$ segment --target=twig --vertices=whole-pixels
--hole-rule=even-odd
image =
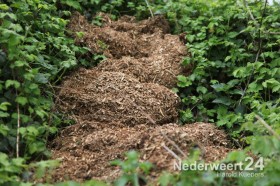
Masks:
[[[167,69],[164,70],[166,71],[172,75],[174,76],[172,77],[177,77],[174,73]]]
[[[261,29],[263,22],[263,18],[266,10],[267,4],[267,0],[265,2],[264,10],[263,8],[263,10],[261,19],[258,27],[259,32],[258,37],[259,42],[258,43],[258,48],[255,60],[255,62],[257,62],[259,57],[261,53],[262,47],[261,30]],[[246,94],[246,92],[250,83],[252,78],[255,71],[255,66],[254,66],[246,85],[246,86],[242,95],[239,101],[239,105],[240,105],[243,98]],[[244,4],[247,8],[249,12],[249,14],[252,14],[250,10],[247,6],[247,4],[246,0],[243,0]],[[254,17],[253,16],[253,15],[251,15],[252,17],[251,18],[255,21]]]
[[[19,128],[20,130],[20,112],[19,105],[17,102],[17,118],[18,116],[17,121],[17,130],[16,145],[16,156],[18,159],[19,155],[19,149],[20,135]]]
[[[152,17],[154,17],[153,13],[150,7],[148,0],[145,0],[146,3]]]
[[[162,144],[162,147],[166,150],[175,158],[179,161],[182,162],[181,158],[177,155],[175,154],[177,153],[175,153],[164,144]]]
[[[252,78],[255,71],[255,66],[253,66],[252,73],[250,75],[248,81],[247,79],[247,83],[242,95],[239,101],[239,105],[240,105],[243,98],[246,94],[246,92],[250,83]],[[257,62],[261,51],[261,50],[259,47],[255,60],[255,62]],[[262,42],[261,40],[260,42]]]
[[[156,125],[156,123],[154,119],[141,108],[133,102],[131,102],[133,106],[134,106],[140,110],[141,110],[143,115],[153,124]]]
[[[243,0],[243,3],[245,7],[249,13],[250,16],[252,20],[256,23],[257,23],[257,22],[252,13],[249,7],[248,8],[248,4],[246,0]]]
[[[238,142],[239,141],[233,138],[231,139],[240,147],[238,148],[243,148],[243,146]]]
[[[161,131],[160,131],[163,137],[169,142],[182,154],[185,159],[186,155],[183,151],[182,151],[178,145],[175,145],[177,144],[168,137],[168,136]]]
[[[276,32],[266,31],[263,33],[267,34],[276,35],[280,35],[280,32]]]
[[[273,135],[279,139],[277,140],[280,140],[280,136],[273,130],[271,126],[266,123],[259,115],[255,115],[255,117],[259,120],[261,124],[263,124],[266,129]]]

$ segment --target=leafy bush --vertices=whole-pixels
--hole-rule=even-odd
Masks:
[[[211,3],[202,0],[196,2],[184,0],[180,1],[170,1],[161,7],[161,11],[166,13],[169,19],[175,26],[175,32],[186,32],[187,46],[191,55],[182,62],[186,65],[190,64],[194,65],[193,72],[190,76],[186,77],[182,75],[178,76],[178,81],[179,93],[186,108],[181,111],[182,117],[182,122],[205,121],[217,122],[217,126],[225,126],[228,128],[234,128],[245,121],[246,114],[254,112],[262,116],[266,120],[269,118],[267,113],[262,112],[260,104],[264,104],[268,107],[276,108],[279,102],[279,93],[280,89],[279,78],[280,73],[279,48],[279,27],[280,15],[277,13],[280,9],[280,5],[269,6],[265,6],[263,2],[259,1],[244,5],[243,2],[238,2],[229,0],[225,1],[214,1]],[[280,118],[276,116],[270,123],[279,123]],[[279,114],[276,110],[270,113]]]
[[[39,160],[50,155],[46,147],[46,143],[49,136],[57,131],[57,127],[61,121],[53,108],[53,95],[54,93],[52,85],[59,81],[66,71],[76,66],[79,60],[76,56],[89,50],[74,45],[74,41],[66,35],[65,28],[68,21],[61,17],[70,15],[69,11],[58,10],[52,1],[31,1],[13,0],[0,5],[0,80],[0,146],[1,156],[0,170],[1,174],[0,184],[10,181],[19,181],[24,172],[30,168],[34,168],[33,165],[27,166],[32,160]]]
[[[181,119],[182,123],[198,121],[209,121],[226,128],[238,147],[246,148],[239,153],[252,153],[265,158],[265,168],[263,172],[265,176],[261,178],[239,178],[231,179],[230,183],[241,185],[252,185],[256,183],[260,185],[272,185],[280,183],[279,179],[274,176],[279,174],[279,169],[275,166],[279,165],[279,159],[280,145],[279,141],[280,125],[279,95],[280,89],[280,55],[279,51],[280,37],[279,29],[280,25],[280,5],[276,3],[272,6],[267,5],[265,1],[235,1],[231,0],[221,1],[199,1],[179,0],[153,5],[154,9],[166,15],[173,26],[175,33],[185,32],[187,44],[191,56],[184,59],[183,64],[193,66],[193,73],[187,77],[183,75],[178,75],[178,87],[174,90],[181,96],[184,107],[181,111]],[[192,180],[203,181],[206,173],[200,172]],[[185,180],[184,175],[192,174],[183,172],[172,185]],[[240,156],[232,152],[228,157],[235,157],[230,161],[241,161]],[[209,182],[209,184],[219,184],[222,182]],[[211,180],[218,180],[215,175]],[[173,176],[169,177],[174,180]]]
[[[8,0],[0,4],[0,96],[0,184],[11,184],[21,181],[28,181],[32,176],[34,168],[36,171],[36,175],[40,177],[44,175],[46,169],[51,169],[57,165],[57,161],[47,161],[31,162],[48,158],[50,154],[46,147],[47,142],[49,137],[57,132],[58,128],[62,122],[68,122],[54,110],[54,90],[65,73],[78,65],[91,66],[105,56],[95,54],[83,55],[89,51],[89,48],[75,46],[73,38],[69,38],[66,30],[67,20],[71,14],[70,10],[76,10],[83,11],[87,16],[87,13],[95,13],[101,10],[117,14],[124,4],[122,0],[109,3],[101,1],[74,1],[70,0],[58,1],[53,1],[49,0],[45,1]],[[120,8],[114,12],[114,8]]]

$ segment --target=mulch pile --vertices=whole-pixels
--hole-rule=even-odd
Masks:
[[[97,68],[102,71],[109,71],[122,72],[137,78],[140,82],[155,83],[171,88],[176,86],[177,79],[176,76],[180,74],[188,75],[190,73],[191,67],[183,67],[180,63],[185,56],[188,55],[185,46],[177,35],[166,34],[169,30],[169,26],[166,20],[162,17],[157,17],[153,19],[149,19],[144,21],[138,22],[132,17],[126,16],[115,22],[107,19],[103,27],[99,27],[89,24],[85,18],[79,14],[74,14],[68,27],[74,32],[85,32],[83,38],[76,37],[76,43],[90,48],[93,53],[103,53],[108,59],[104,62],[100,63]]]
[[[131,126],[138,124],[146,124],[154,122],[157,124],[176,122],[178,116],[177,109],[180,101],[177,95],[167,88],[154,83],[141,83],[136,79],[130,76],[120,72],[101,72],[95,69],[85,70],[87,69],[81,69],[70,76],[62,85],[63,87],[59,93],[60,100],[58,101],[60,109],[65,112],[74,114],[80,116],[84,119],[105,122],[118,121]]]
[[[227,139],[226,134],[222,131],[217,129],[213,124],[201,123],[196,123],[183,126],[179,126],[176,124],[167,124],[160,126],[143,125],[143,124],[133,127],[129,127],[119,123],[104,123],[82,120],[78,120],[77,124],[68,127],[62,131],[59,137],[52,142],[53,157],[62,160],[62,164],[54,176],[55,180],[60,181],[70,179],[80,181],[93,178],[111,181],[121,174],[120,168],[109,165],[111,160],[124,159],[124,153],[132,149],[141,153],[140,160],[152,162],[154,166],[151,176],[157,176],[163,170],[174,172],[174,164],[175,158],[163,148],[163,144],[182,158],[185,158],[176,147],[171,143],[175,143],[186,156],[194,148],[200,148],[202,154],[201,158],[208,162],[222,159],[230,150],[230,143]]]
[[[78,44],[89,47],[93,53],[102,53],[108,58],[92,69],[79,69],[66,77],[57,93],[57,100],[56,104],[58,109],[76,121],[76,124],[65,128],[59,134],[50,144],[54,159],[61,159],[61,164],[54,173],[52,177],[54,181],[72,180],[81,181],[94,178],[102,180],[111,181],[118,177],[121,173],[120,168],[111,166],[110,161],[117,159],[124,159],[124,153],[130,150],[137,150],[140,154],[140,161],[148,161],[154,164],[150,177],[156,178],[163,170],[174,172],[174,156],[167,149],[171,150],[182,159],[186,158],[194,148],[199,148],[202,152],[201,157],[205,162],[210,162],[224,158],[231,149],[231,144],[223,131],[216,128],[213,124],[203,123],[188,124],[183,126],[176,124],[178,119],[178,110],[180,103],[179,97],[168,88],[176,87],[176,76],[180,74],[190,74],[191,66],[185,67],[181,66],[182,59],[188,54],[184,44],[177,36],[169,34],[169,25],[163,17],[157,17],[138,22],[133,17],[125,16],[116,21],[112,21],[107,14],[102,14],[103,20],[103,26],[99,27],[89,24],[85,18],[76,12],[68,26]],[[85,32],[83,37],[78,37],[74,32]]]

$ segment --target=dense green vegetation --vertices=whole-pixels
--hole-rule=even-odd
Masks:
[[[67,32],[66,26],[72,11],[78,10],[84,14],[90,19],[90,15],[102,11],[110,13],[116,17],[125,14],[135,15],[139,19],[147,18],[151,11],[155,14],[165,15],[171,24],[174,33],[186,33],[187,47],[191,55],[182,62],[186,65],[190,64],[194,67],[192,74],[186,78],[183,74],[178,76],[178,87],[173,89],[180,95],[185,106],[180,110],[182,124],[198,121],[205,121],[214,122],[219,126],[224,128],[232,138],[236,145],[244,150],[230,154],[224,162],[236,162],[243,161],[249,151],[257,156],[263,157],[265,162],[264,177],[237,177],[224,180],[211,171],[184,171],[180,174],[164,173],[159,181],[161,185],[254,185],[280,185],[280,109],[279,105],[280,77],[280,5],[276,3],[272,6],[266,5],[264,1],[246,1],[222,0],[212,1],[200,0],[196,1],[186,0],[165,1],[161,0],[150,1],[149,6],[144,1],[132,1],[114,0],[109,2],[98,0],[64,0],[60,1],[52,0],[8,0],[0,4],[0,184],[12,185],[27,184],[33,171],[39,177],[56,166],[58,162],[48,160],[49,152],[46,148],[46,144],[50,136],[56,133],[61,125],[69,122],[53,109],[54,96],[54,87],[68,71],[82,65],[91,66],[96,63],[94,54],[90,54],[88,48],[75,46],[73,40]],[[137,154],[128,152],[128,160],[124,162],[114,162],[124,168],[124,174],[115,184],[122,185],[128,181],[138,186],[137,178],[139,171],[149,172],[149,164],[137,164]],[[192,156],[186,161],[191,162],[198,161],[198,153],[194,152]],[[98,185],[93,180],[86,185]],[[92,23],[99,22],[93,18]],[[69,183],[59,185],[69,185]]]

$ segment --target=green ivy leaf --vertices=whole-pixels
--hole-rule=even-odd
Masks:
[[[26,97],[18,96],[15,101],[21,105],[24,106],[28,101]]]
[[[241,67],[237,68],[235,71],[234,69],[233,76],[237,78],[242,78],[247,76],[248,71],[246,67]]]
[[[280,87],[280,82],[273,78],[272,78],[268,80],[266,80],[266,81],[262,83],[263,87],[268,88],[272,87],[273,88],[273,92],[275,92],[279,91]]]
[[[9,6],[8,6],[5,4],[0,4],[0,9],[5,11],[9,10]]]
[[[197,90],[198,94],[200,92],[203,94],[207,93],[207,88],[206,88],[202,86],[198,86],[196,90]]]
[[[28,145],[29,149],[29,151],[31,154],[36,153],[42,152],[46,149],[45,144],[45,143],[39,141],[35,142],[34,140],[34,142]]]
[[[210,86],[216,91],[219,92],[227,90],[227,85],[223,83],[219,83],[221,84],[215,84]]]
[[[10,87],[10,86],[14,86],[17,90],[20,86],[20,83],[18,81],[14,80],[7,80],[5,83],[5,87],[6,89]]]
[[[278,92],[279,94],[280,90],[280,84],[278,85],[276,85],[276,86],[272,88],[272,92],[275,93],[273,92]]]
[[[253,151],[257,154],[259,153],[263,155],[262,156],[266,157],[275,153],[277,153],[278,149],[274,148],[277,146],[275,143],[276,142],[271,139],[274,137],[268,136],[259,136],[253,140],[252,141],[251,147]],[[278,145],[279,147],[279,144]]]
[[[215,99],[212,101],[213,103],[222,104],[228,106],[232,104],[232,100],[230,98],[226,97],[222,96],[224,97],[219,97]]]
[[[28,66],[28,63],[27,62],[18,60],[19,61],[15,61],[14,65],[15,67],[19,67]]]
[[[190,43],[192,43],[194,41],[195,37],[195,35],[187,35],[186,38],[189,42]]]
[[[12,13],[9,13],[5,12],[7,13],[0,12],[0,18],[2,19],[6,17],[8,17],[13,20],[16,21],[17,20],[17,16],[16,15]]]
[[[49,82],[49,79],[51,75],[47,73],[42,74],[44,73],[38,73],[37,75],[36,73],[35,80],[38,84],[39,83],[45,84]]]
[[[84,38],[82,37],[86,34],[83,32],[75,32],[78,38]]]
[[[0,125],[0,134],[4,135],[2,136],[7,136],[9,133],[9,129],[10,131],[9,127],[5,126],[7,125],[1,124]]]
[[[177,78],[179,82],[177,84],[178,87],[187,87],[191,85],[192,83],[188,78],[182,75],[178,75]]]
[[[159,184],[162,186],[167,186],[172,185],[171,182],[172,184],[175,180],[175,179],[171,173],[163,172],[163,173],[159,178]]]
[[[64,4],[65,4],[77,10],[81,10],[82,9],[80,3],[78,1],[74,0],[62,0],[61,3]]]
[[[36,109],[35,111],[38,116],[43,119],[44,117],[48,115],[44,110],[40,109]]]
[[[139,168],[146,174],[149,174],[150,170],[153,166],[150,162],[143,162],[139,164]]]
[[[123,176],[118,179],[117,180],[114,185],[119,186],[123,186],[127,185],[127,184],[129,180],[130,179],[125,176]]]
[[[244,151],[234,151],[230,152],[227,156],[226,161],[231,162],[240,162],[244,161],[247,156]]]
[[[12,105],[8,102],[2,102],[0,105],[0,110],[7,111],[8,107],[6,106],[10,106]]]
[[[3,118],[11,116],[10,115],[10,114],[6,112],[0,111],[0,118]]]

